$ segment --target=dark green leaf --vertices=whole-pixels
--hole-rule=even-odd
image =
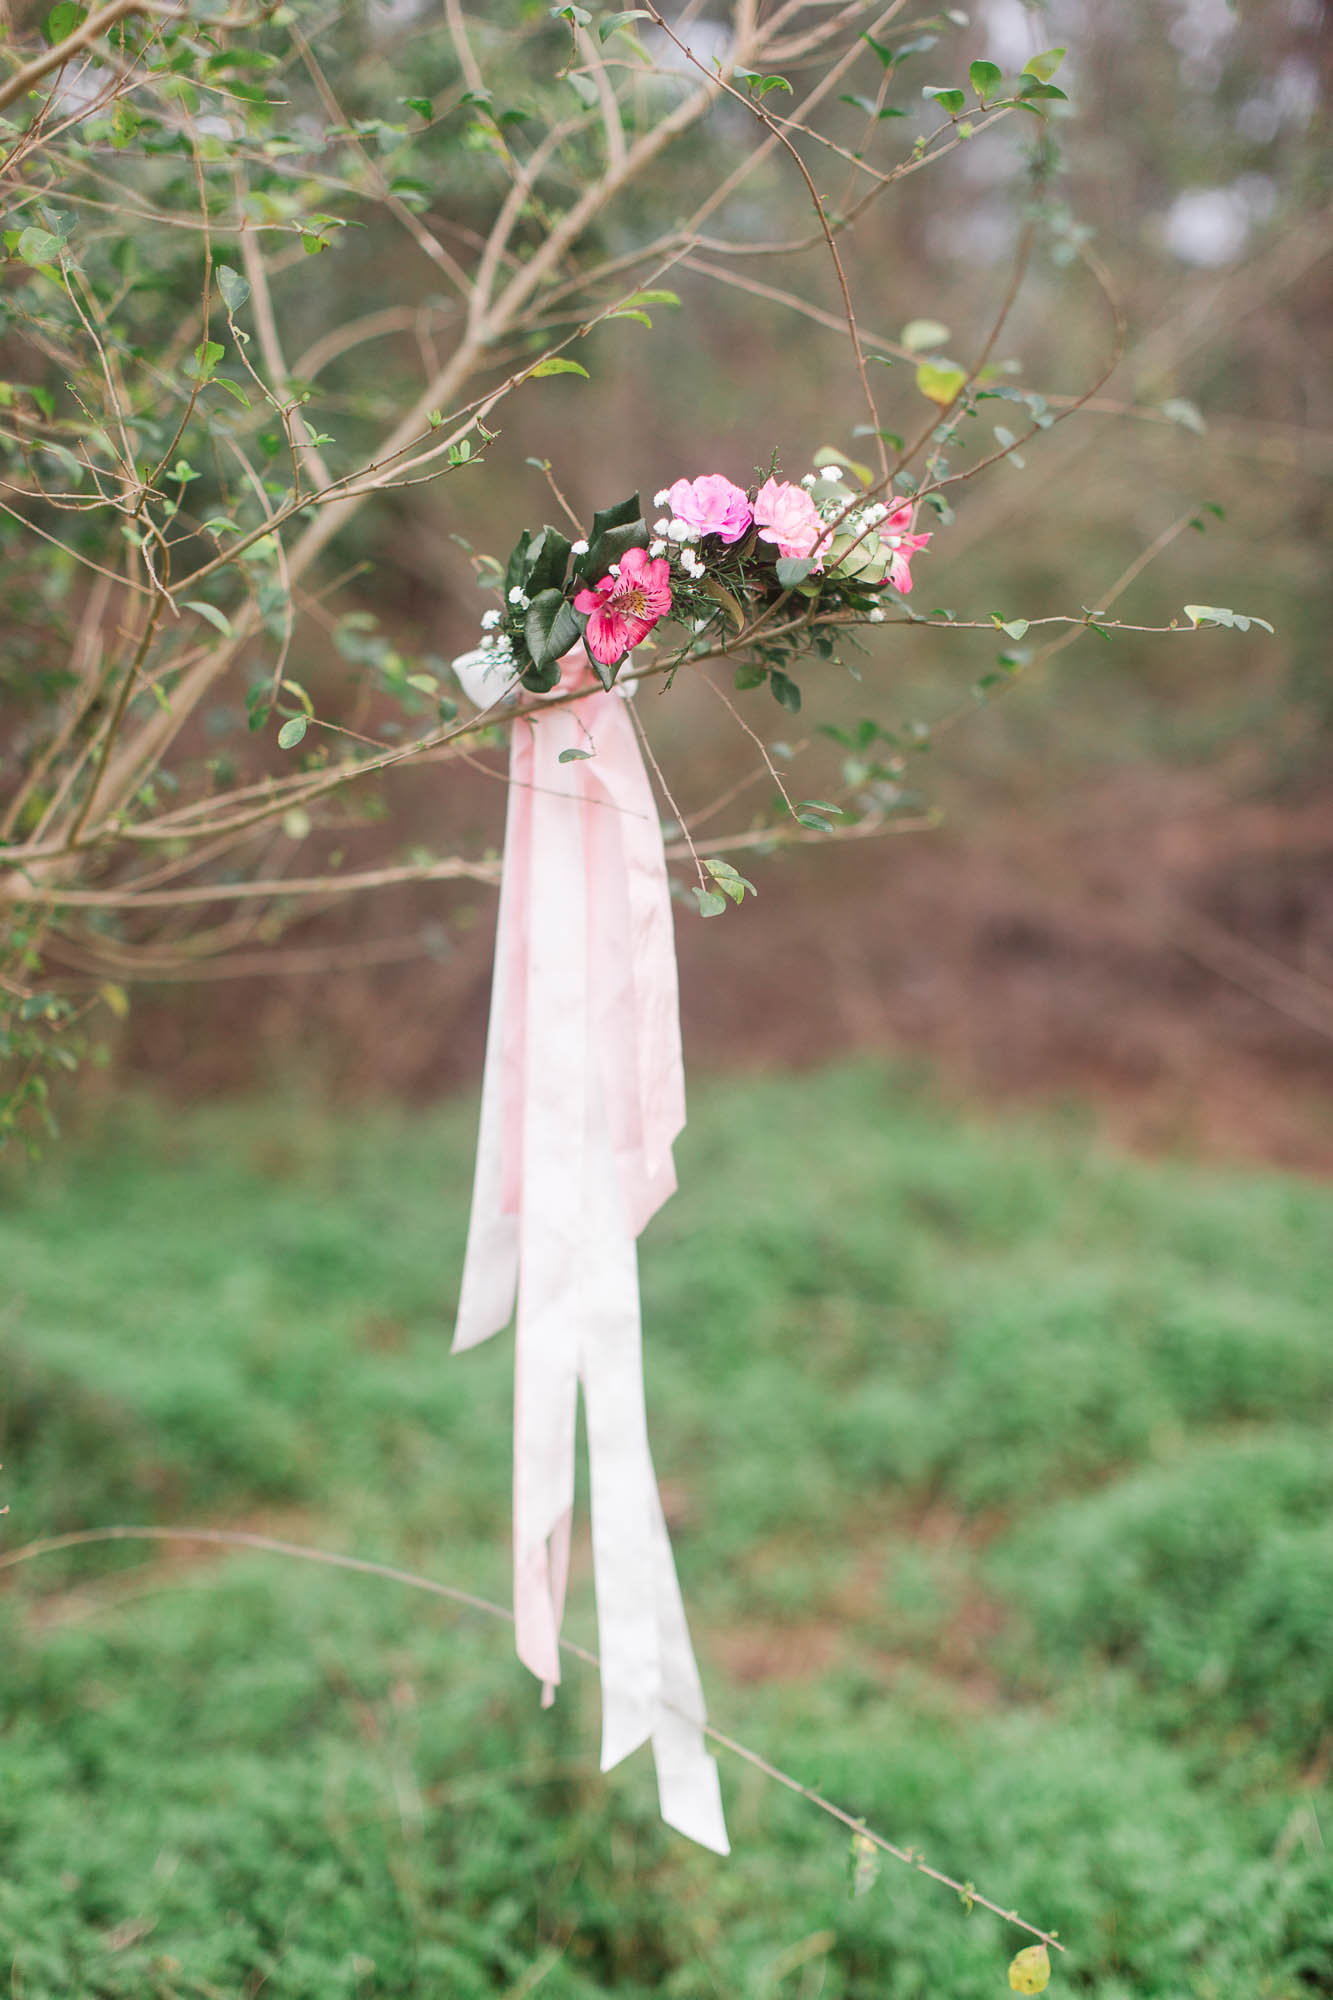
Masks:
[[[544,667],[558,661],[579,642],[586,625],[586,615],[576,612],[570,604],[562,601],[561,608],[552,621],[547,634],[544,652],[538,664]]]
[[[540,592],[562,588],[571,549],[570,541],[556,528],[545,526],[529,543],[524,560],[522,586],[527,594],[534,597]]]
[[[1002,72],[996,64],[983,60],[978,60],[971,63],[969,71],[970,80],[976,96],[984,103],[988,96],[992,93],[1002,80]]]
[[[594,753],[588,750],[576,748],[567,748],[559,753],[557,761],[562,764],[590,759]]]
[[[791,714],[799,714],[801,707],[801,692],[799,686],[782,670],[775,668],[769,673],[769,685],[775,699]]]
[[[559,589],[548,588],[535,595],[525,615],[524,635],[533,663],[540,668],[548,667],[556,656],[549,652],[548,639],[558,614],[564,607],[564,598]]]
[[[816,568],[812,558],[795,558],[781,557],[775,565],[777,581],[782,588],[792,588],[806,581]]]

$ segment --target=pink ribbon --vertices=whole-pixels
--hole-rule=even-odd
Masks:
[[[663,1819],[720,1854],[729,1851],[715,1762],[704,1747],[705,1710],[650,1453],[643,1386],[636,1235],[676,1187],[671,1147],[685,1117],[673,930],[659,820],[626,700],[597,686],[580,651],[562,661],[562,692],[587,685],[588,694],[513,725],[507,824],[475,1186],[453,1351],[469,1348],[507,1326],[517,1296],[514,1479],[514,1605],[518,1656],[542,1682],[545,1703],[560,1680],[559,1641],[569,1557],[578,1390],[583,1392],[589,1452],[593,1556],[603,1700],[602,1770],[652,1740]],[[470,661],[456,663],[471,693]]]

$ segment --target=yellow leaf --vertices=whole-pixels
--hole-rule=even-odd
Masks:
[[[99,996],[117,1018],[123,1020],[129,1015],[129,1001],[123,988],[116,983],[105,983],[99,989]]]
[[[965,385],[967,379],[965,371],[953,364],[928,362],[920,363],[916,371],[916,385],[923,395],[943,408],[954,402]]]
[[[1048,1985],[1051,1973],[1049,1954],[1044,1943],[1022,1949],[1013,1959],[1008,1970],[1009,1983],[1012,1990],[1027,1994],[1041,1993]]]

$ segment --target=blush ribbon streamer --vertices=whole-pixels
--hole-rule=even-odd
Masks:
[[[590,692],[512,724],[507,821],[473,1201],[453,1351],[471,1348],[516,1320],[513,1521],[516,1648],[550,1702],[561,1676],[559,1638],[569,1560],[578,1390],[582,1389],[589,1456],[592,1547],[603,1705],[602,1770],[651,1740],[664,1821],[716,1852],[729,1852],[716,1766],[704,1743],[705,1710],[648,1442],[643,1382],[636,1236],[676,1187],[671,1147],[685,1120],[674,938],[659,820],[626,698],[595,683],[581,652],[562,661],[561,693],[586,685]],[[495,700],[495,678],[480,678],[484,653],[454,663],[466,690],[484,706]]]

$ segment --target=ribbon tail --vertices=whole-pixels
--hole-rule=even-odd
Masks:
[[[523,1034],[525,993],[521,990],[531,857],[531,789],[523,782],[524,767],[532,764],[532,745],[517,729],[512,737],[504,860],[498,909],[491,1006],[484,1063],[481,1113],[471,1212],[452,1351],[457,1353],[478,1344],[506,1326],[514,1312],[519,1258],[519,1220],[507,1188],[517,1170],[515,1155],[522,1143],[510,1102],[515,1086],[507,1067],[514,1033]]]
[[[519,1214],[519,1269],[515,1372],[514,1523],[516,1644],[519,1656],[544,1685],[544,1699],[560,1680],[559,1630],[563,1611],[573,1497],[579,1355],[588,1263],[580,1195],[586,1179],[584,1117],[590,1065],[587,948],[588,911],[582,818],[555,750],[574,724],[551,715],[527,735],[524,873],[521,1036],[510,1021],[505,1034],[506,1075],[517,1080],[518,1100],[512,1123],[521,1124],[521,1162],[515,1193]]]

